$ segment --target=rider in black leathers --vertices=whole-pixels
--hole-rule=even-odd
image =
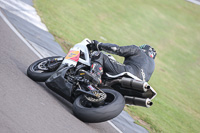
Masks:
[[[129,72],[136,76],[142,80],[148,82],[153,72],[155,67],[155,63],[154,60],[157,54],[155,50],[151,46],[147,45],[135,46],[136,45],[124,46],[119,46],[115,44],[107,43],[101,43],[95,40],[93,40],[91,44],[91,46],[92,50],[96,50],[99,52],[94,52],[91,59],[93,63],[91,67],[91,69],[90,73],[93,78],[97,84],[101,84],[101,76],[103,73],[103,71],[111,75],[114,75],[119,74],[123,72]],[[123,64],[111,59],[106,55],[99,51],[101,51],[102,50],[109,53],[118,55],[124,57],[125,59]]]

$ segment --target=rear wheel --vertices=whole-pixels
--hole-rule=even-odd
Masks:
[[[118,92],[114,90],[110,89],[102,89],[106,94],[107,96],[105,100],[104,99],[104,103],[99,106],[93,106],[93,104],[86,99],[85,96],[82,95],[77,98],[74,102],[73,105],[73,111],[75,116],[81,120],[85,122],[94,123],[106,121],[111,119],[115,117],[121,113],[125,105],[125,102],[123,96]]]
[[[63,60],[57,61],[53,61],[59,58],[64,58],[60,56],[55,56],[53,57],[49,57],[42,59],[39,60],[33,63],[28,67],[27,72],[28,77],[29,77],[33,80],[39,82],[45,82],[57,69],[60,65],[62,61]],[[52,67],[49,67],[50,66]]]

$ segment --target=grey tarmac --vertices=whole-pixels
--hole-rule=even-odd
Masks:
[[[72,105],[46,88],[43,83],[37,83],[28,78],[26,74],[26,70],[31,63],[39,59],[18,37],[8,26],[0,17],[0,102],[0,133],[20,133],[24,132],[33,133],[31,132],[44,133],[46,132],[51,133],[61,133],[59,132],[73,133],[80,132],[85,133],[104,132],[113,133],[118,132],[107,122],[95,124],[91,124],[85,123],[73,116],[71,109]]]

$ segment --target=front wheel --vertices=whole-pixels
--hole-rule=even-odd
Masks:
[[[104,104],[98,107],[92,106],[91,106],[83,95],[80,96],[74,101],[73,106],[73,112],[76,117],[85,122],[94,123],[106,121],[111,119],[119,115],[122,111],[125,105],[125,101],[122,95],[118,92],[114,90],[110,89],[102,89],[102,91],[104,91],[106,93],[107,97],[104,102]],[[89,104],[90,106],[87,105]]]
[[[55,56],[53,57],[49,57],[36,61],[29,66],[27,70],[27,74],[29,78],[30,77],[33,80],[39,82],[44,82],[56,71],[60,64],[61,64],[62,60],[63,57],[59,56]],[[56,61],[57,59],[61,59],[57,61]],[[51,68],[49,67],[50,65],[51,67]]]

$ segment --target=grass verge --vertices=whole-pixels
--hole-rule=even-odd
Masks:
[[[100,1],[92,0],[72,0],[35,0],[34,4],[39,14],[51,33],[55,36],[57,41],[65,48],[66,46],[66,51],[74,44],[86,38],[95,39],[104,42],[117,43],[115,44],[123,45],[136,44],[134,45],[148,44],[152,45],[158,52],[156,60],[156,69],[149,83],[155,88],[158,94],[154,101],[154,106],[148,109],[140,107],[128,107],[127,110],[131,115],[138,116],[144,121],[150,125],[150,132],[200,132],[200,90],[199,86],[200,76],[199,78],[200,70],[200,44],[200,6],[188,2],[184,0],[175,0],[171,1],[167,0],[133,0],[98,0]],[[123,59],[118,58],[122,63]],[[71,46],[67,46],[69,43]]]

